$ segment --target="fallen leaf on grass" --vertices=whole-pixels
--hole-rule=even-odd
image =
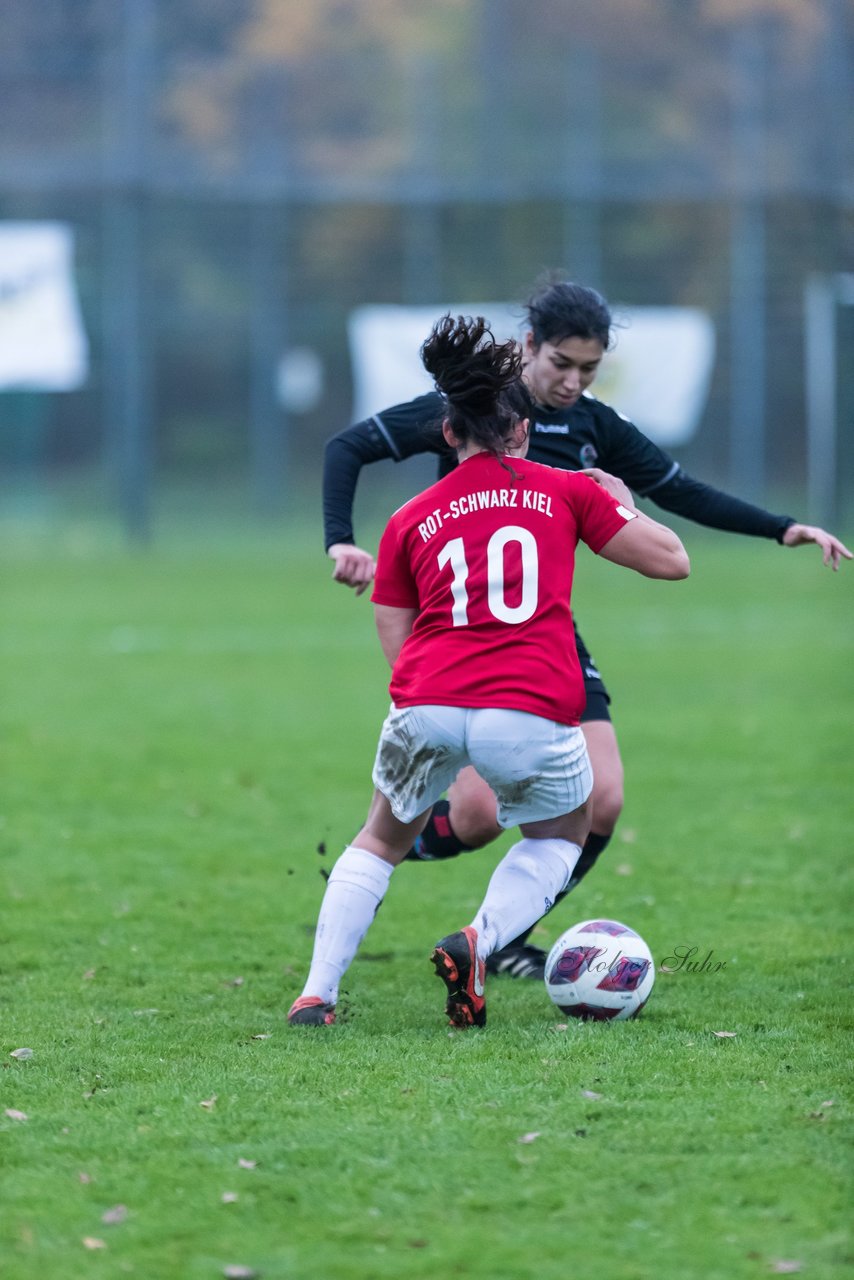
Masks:
[[[232,979],[225,981],[224,985],[234,987],[241,987],[244,983],[244,977],[239,976]]]
[[[100,1074],[96,1074],[93,1082],[92,1087],[89,1091],[85,1091],[82,1096],[86,1099],[92,1098],[101,1086],[101,1078]]]
[[[107,1247],[106,1243],[101,1239],[87,1236],[82,1239],[82,1243],[85,1248],[92,1250],[106,1249]]]
[[[85,971],[82,976],[83,980],[90,980],[94,979],[97,970],[93,967]]]
[[[80,1171],[78,1174],[78,1179],[81,1184],[86,1185],[91,1184],[93,1178],[88,1173],[84,1171]]]
[[[257,1280],[261,1273],[250,1267],[239,1265],[226,1266],[223,1270],[223,1276],[228,1280]]]
[[[230,1191],[222,1192],[221,1198],[221,1202],[225,1204],[235,1203],[238,1199],[238,1193]]]
[[[803,1266],[802,1262],[797,1260],[778,1259],[771,1262],[770,1268],[773,1273],[780,1274],[790,1274],[800,1272]]]
[[[594,1100],[600,1100],[604,1096],[597,1092],[589,1090],[582,1090],[582,1095],[585,1099]]]
[[[107,1225],[118,1225],[124,1222],[128,1215],[128,1208],[123,1204],[117,1204],[104,1212],[101,1217],[101,1221]]]
[[[250,1038],[253,1040],[266,1040],[271,1038],[271,1033],[262,1033],[260,1034],[252,1035]]]
[[[257,1161],[241,1158],[239,1158],[237,1163],[240,1168],[251,1170],[257,1167]]]
[[[213,1109],[216,1103],[218,1095],[212,1094],[210,1098],[200,1101],[199,1106],[209,1111]]]
[[[568,1030],[568,1024],[564,1023],[556,1024],[552,1030],[561,1032]]]
[[[737,1032],[722,1030],[720,1031],[713,1031],[712,1035],[717,1038],[736,1038]]]
[[[517,1141],[521,1144],[528,1144],[533,1142],[541,1135],[541,1131],[535,1131],[533,1132],[527,1133],[519,1137]]]
[[[658,973],[665,974],[672,974],[678,972],[677,968],[670,967],[662,963],[658,968]]]
[[[30,1048],[19,1048],[10,1052],[9,1056],[17,1060],[27,1060],[33,1057],[33,1050]]]
[[[426,1248],[430,1242],[424,1239],[415,1239],[407,1241],[408,1247],[419,1249]]]
[[[27,1114],[21,1111],[14,1109],[5,1109],[5,1116],[8,1118],[18,1122],[26,1122],[28,1118]]]
[[[631,864],[625,863],[621,863],[616,866],[615,870],[616,874],[625,877],[633,875],[633,868]]]

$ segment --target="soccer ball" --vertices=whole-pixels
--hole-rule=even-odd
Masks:
[[[601,1021],[628,1019],[636,1016],[648,1000],[654,983],[655,967],[650,949],[641,937],[628,926],[612,920],[598,919],[576,924],[561,935],[550,949],[545,966],[545,985],[549,997],[563,1013],[572,1017]]]

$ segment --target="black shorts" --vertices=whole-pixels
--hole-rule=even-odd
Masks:
[[[611,721],[609,707],[611,699],[595,663],[576,628],[575,633],[576,645],[586,693],[586,705],[581,717],[581,724],[590,721]]]

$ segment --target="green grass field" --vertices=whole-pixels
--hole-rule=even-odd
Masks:
[[[686,584],[653,584],[584,555],[575,596],[580,625],[610,685],[627,771],[627,810],[604,861],[537,935],[544,945],[576,919],[606,913],[639,929],[660,962],[693,945],[719,972],[660,974],[645,1014],[633,1024],[566,1025],[537,984],[493,980],[486,1031],[450,1035],[427,954],[436,938],[470,920],[496,859],[512,838],[448,865],[403,865],[346,983],[350,1017],[327,1032],[288,1030],[283,1016],[302,984],[326,870],[365,816],[376,737],[388,699],[368,601],[331,584],[314,526],[264,537],[182,538],[168,531],[151,552],[131,554],[90,526],[48,539],[11,538],[2,565],[2,1053],[0,1272],[9,1280],[139,1277],[190,1280],[229,1274],[343,1280],[554,1280],[585,1275],[601,1280],[738,1280],[800,1270],[812,1280],[850,1275],[850,1099],[846,1085],[851,965],[847,949],[854,754],[854,565],[828,573],[815,552],[686,530],[694,574]]]

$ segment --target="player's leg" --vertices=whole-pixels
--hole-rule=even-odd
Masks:
[[[623,768],[610,711],[610,696],[595,662],[576,628],[575,637],[576,647],[585,687],[586,703],[581,719],[581,728],[584,733],[594,773],[592,826],[582,854],[567,892],[571,891],[590,870],[609,842],[623,806]]]
[[[590,823],[590,806],[586,804],[558,821],[526,823],[520,827],[523,838],[512,846],[495,868],[487,893],[473,923],[479,934],[478,952],[486,960],[516,938],[521,930],[529,929],[548,912],[563,895],[577,864]]]
[[[349,967],[383,900],[394,868],[401,861],[428,819],[429,808],[410,823],[400,822],[394,815],[386,797],[375,791],[366,822],[358,834],[337,860],[329,876],[318,918],[311,963],[302,994],[291,1007],[287,1018],[291,1025],[320,1025],[334,1022],[340,980]]]
[[[318,919],[310,969],[302,994],[289,1011],[288,1021],[292,1024],[327,1024],[334,1021],[339,982],[351,963],[383,899],[395,866],[402,860],[427,819],[432,803],[449,785],[464,762],[464,713],[457,708],[441,709],[440,716],[423,716],[419,707],[391,710],[383,726],[373,772],[375,791],[364,826],[336,862],[330,874]]]
[[[530,929],[554,904],[563,893],[575,869],[590,830],[593,774],[585,738],[582,731],[520,712],[473,713],[468,745],[473,762],[496,789],[499,822],[503,828],[518,824],[524,839],[512,847],[495,868],[488,893],[475,923],[485,940],[483,958],[506,947],[519,936],[519,929]],[[546,875],[530,859],[539,850],[551,865]],[[475,734],[492,735],[481,742]]]
[[[482,847],[496,838],[501,833],[496,818],[496,803],[494,793],[470,766],[462,770],[454,783],[448,790],[447,799],[441,799],[434,805],[424,829],[407,855],[409,860],[424,861],[443,860]]]
[[[585,737],[593,770],[594,782],[590,801],[592,817],[592,826],[571,879],[560,896],[559,901],[575,888],[590,870],[609,842],[623,805],[623,768],[615,730],[610,718],[610,699],[600,674],[580,637],[575,635],[586,692],[586,704],[580,727]],[[490,972],[538,980],[543,977],[546,952],[528,942],[533,923],[526,931],[491,955],[488,966]]]
[[[592,826],[570,880],[556,900],[555,905],[575,889],[607,846],[622,807],[623,768],[613,724],[608,720],[582,722],[581,728],[586,740],[593,770],[594,784],[590,800]],[[515,977],[543,978],[546,952],[527,941],[537,921],[528,928],[490,956],[488,967],[490,972]]]
[[[592,796],[592,827],[567,893],[571,891],[590,870],[609,843],[623,807],[623,791],[624,771],[615,728],[610,718],[583,719],[581,727],[586,740],[594,774],[594,786]]]
[[[448,991],[447,1011],[453,1026],[484,1025],[486,1016],[481,969],[490,956],[547,912],[568,883],[590,827],[588,799],[592,781],[585,741],[581,731],[516,712],[480,711],[470,713],[469,752],[481,775],[493,782],[499,802],[499,817],[502,828],[519,822],[523,838],[510,848],[493,872],[483,902],[470,926],[439,941],[431,958]]]

